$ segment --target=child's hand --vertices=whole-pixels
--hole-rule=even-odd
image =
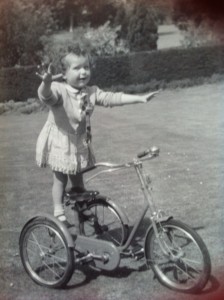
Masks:
[[[159,91],[152,92],[142,95],[141,94],[141,98],[140,102],[145,103],[146,103],[151,100],[154,96],[158,94],[161,90],[157,90]]]
[[[47,70],[46,71],[46,66],[47,65],[43,64],[40,66],[38,66],[38,72],[36,72],[36,75],[45,83],[50,83],[55,80],[59,80],[63,78],[63,74],[61,74],[53,75],[53,72],[54,68],[52,64],[53,63],[50,63],[47,68]]]

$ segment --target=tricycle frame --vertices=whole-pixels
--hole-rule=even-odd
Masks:
[[[32,279],[37,283],[44,286],[57,288],[66,285],[70,279],[74,268],[74,264],[79,264],[86,263],[95,268],[109,271],[114,270],[119,266],[121,258],[129,256],[138,258],[138,254],[144,254],[148,266],[151,266],[156,276],[161,283],[172,289],[184,292],[197,292],[204,288],[209,278],[211,271],[211,263],[209,253],[206,246],[200,236],[189,226],[168,216],[162,211],[157,209],[154,203],[150,187],[151,179],[143,174],[143,161],[157,157],[159,154],[159,148],[153,147],[141,153],[132,161],[124,164],[98,163],[91,168],[104,167],[108,168],[95,174],[85,181],[88,182],[100,174],[114,172],[122,169],[134,167],[139,180],[144,197],[144,205],[142,211],[134,225],[126,240],[123,244],[116,246],[111,242],[94,238],[88,237],[78,234],[72,234],[66,226],[53,216],[46,214],[39,214],[31,218],[24,226],[21,233],[19,242],[21,259],[25,269]],[[49,239],[53,237],[52,232],[56,232],[65,246],[65,255],[66,267],[62,276],[58,275],[59,279],[50,281],[38,277],[39,275],[32,268],[29,258],[29,242],[41,251],[39,254],[46,268],[51,269],[51,264],[47,265],[47,260],[50,259],[54,261],[57,257],[52,253],[57,252],[52,245],[42,248],[42,244],[33,240],[32,236],[35,236],[35,231],[41,230],[49,232]],[[146,231],[144,245],[141,249],[136,252],[132,249],[129,250],[135,235],[148,210],[149,210],[151,224]],[[167,274],[163,264],[163,260],[167,260],[168,268],[173,264],[173,274]],[[102,203],[106,204],[108,200],[100,195]],[[183,248],[189,245],[193,247],[191,251]],[[125,219],[123,223],[126,225],[127,220],[122,213],[121,215]],[[116,211],[116,204],[111,205]],[[60,259],[55,266],[60,266]],[[78,254],[74,259],[72,253]],[[160,256],[162,257],[162,262],[161,264]],[[157,259],[158,252],[160,255]]]

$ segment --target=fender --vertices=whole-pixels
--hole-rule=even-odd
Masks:
[[[105,196],[98,194],[95,198],[96,200],[100,200],[108,203],[116,210],[114,211],[117,211],[121,218],[124,224],[128,226],[129,224],[129,220],[127,216],[121,208],[122,207],[120,207],[112,201],[113,200]]]
[[[61,222],[55,217],[54,216],[47,213],[43,213],[35,215],[28,220],[23,227],[22,232],[23,230],[29,223],[38,218],[43,218],[47,220],[49,220],[56,224],[64,235],[69,248],[74,248],[74,242],[72,237],[66,226],[66,225]]]
[[[145,235],[144,248],[145,250],[146,248],[146,244],[147,238],[149,234],[150,231],[153,230],[153,225],[151,224],[148,228]],[[165,222],[170,220],[173,219],[173,216],[165,216],[165,217],[158,219],[160,220],[156,222],[156,224],[159,223]]]

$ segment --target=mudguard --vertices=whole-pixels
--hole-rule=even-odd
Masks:
[[[68,247],[73,248],[74,248],[74,244],[73,239],[68,229],[65,224],[64,224],[57,219],[57,218],[52,215],[45,213],[40,213],[36,215],[35,215],[28,220],[23,227],[22,232],[23,230],[29,223],[38,218],[42,218],[47,219],[51,221],[56,224],[64,235],[68,245]]]
[[[153,228],[152,223],[148,228],[145,235],[144,248],[145,250],[146,248],[146,244],[148,237],[150,231],[154,229]],[[172,217],[174,216],[166,216],[159,220],[160,223],[168,221],[174,218]]]
[[[99,194],[99,195],[96,196],[95,199],[100,201],[104,201],[110,204],[115,210],[116,211],[117,211],[121,218],[124,224],[128,226],[129,224],[129,220],[127,216],[121,208],[122,207],[120,207],[112,201],[113,200],[105,196]]]

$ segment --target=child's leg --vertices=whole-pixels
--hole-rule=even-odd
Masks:
[[[60,172],[53,171],[53,184],[52,193],[54,209],[54,216],[59,218],[58,219],[61,221],[65,221],[66,219],[64,212],[63,201],[63,196],[64,192],[67,182],[68,177],[67,175]]]
[[[81,174],[77,174],[75,175],[69,175],[69,177],[71,184],[72,188],[77,188],[84,189],[83,175]]]
[[[69,179],[71,183],[71,187],[73,188],[84,190],[84,185],[83,178],[82,174],[78,174],[74,175],[69,175]],[[79,229],[79,215],[77,211],[76,210],[72,211],[74,212],[74,224],[76,228],[78,234],[79,232],[80,234]]]

